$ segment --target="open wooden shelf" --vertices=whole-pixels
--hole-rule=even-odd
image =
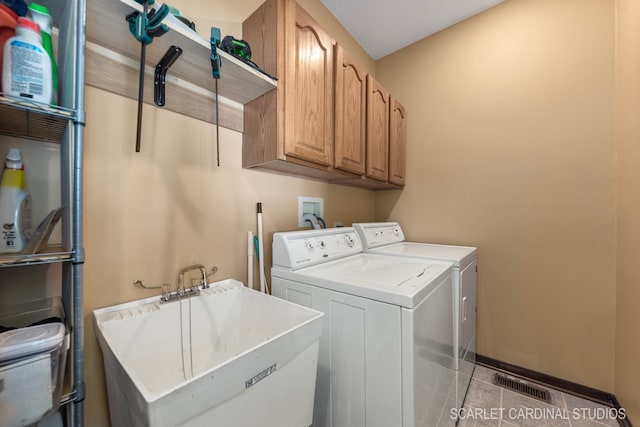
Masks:
[[[215,82],[212,76],[210,58],[210,41],[194,31],[170,14],[162,21],[171,29],[168,33],[156,38],[146,48],[145,102],[153,106],[153,74],[156,65],[171,45],[182,47],[183,53],[168,71],[166,82],[166,104],[164,108],[215,124]],[[89,85],[134,99],[138,97],[138,83],[140,44],[131,34],[125,17],[133,11],[142,11],[142,6],[133,0],[89,0],[87,7],[87,20],[86,81]],[[277,82],[224,52],[219,50],[222,60],[221,77],[218,83],[220,126],[243,132],[243,106],[276,87]]]

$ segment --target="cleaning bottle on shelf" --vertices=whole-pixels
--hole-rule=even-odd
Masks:
[[[2,4],[8,7],[18,16],[26,16],[28,7],[24,0],[0,0],[0,4]]]
[[[37,102],[47,104],[51,103],[52,81],[51,61],[42,44],[42,38],[38,24],[25,17],[19,17],[16,29],[16,35],[5,43],[3,55],[3,63],[2,90],[4,94],[27,99]]]
[[[58,68],[54,56],[51,32],[52,32],[52,18],[47,7],[36,3],[30,3],[29,8],[29,13],[31,18],[40,28],[42,40],[42,45],[49,57],[51,62],[51,79],[52,91],[51,104],[56,105],[58,104]]]
[[[2,69],[3,57],[3,51],[6,41],[15,35],[15,31],[17,24],[18,15],[14,11],[4,4],[0,3],[0,70]],[[0,78],[0,86],[1,84],[1,76]]]
[[[31,195],[25,190],[24,167],[19,149],[13,147],[8,153],[0,182],[0,253],[20,253],[31,238],[32,229],[31,212]]]

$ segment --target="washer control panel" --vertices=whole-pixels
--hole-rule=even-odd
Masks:
[[[273,245],[273,265],[295,268],[304,267],[360,253],[363,249],[362,243],[356,231],[350,227],[294,232],[275,233]]]
[[[353,225],[362,241],[365,249],[369,249],[390,244],[402,242],[405,240],[403,232],[400,226],[397,222],[387,222],[383,223],[354,223]]]

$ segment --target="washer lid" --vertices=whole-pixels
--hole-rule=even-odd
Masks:
[[[271,270],[274,277],[281,277],[311,285],[359,296],[391,304],[412,308],[425,298],[451,271],[451,263],[445,262],[378,255],[364,253],[331,262],[293,271],[276,269]]]
[[[45,352],[52,349],[61,344],[64,337],[65,331],[64,325],[58,321],[54,323],[45,324],[21,328],[8,331],[0,334],[0,362],[4,362],[13,359]]]
[[[432,244],[407,242],[403,242],[367,250],[371,253],[409,257],[413,257],[452,262],[455,266],[465,268],[471,261],[477,257],[477,249],[473,247]]]

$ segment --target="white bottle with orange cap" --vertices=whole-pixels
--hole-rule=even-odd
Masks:
[[[2,90],[5,95],[9,95],[47,104],[51,103],[52,89],[52,73],[50,57],[43,47],[41,33],[38,24],[25,17],[19,17],[15,36],[6,41],[3,54]]]

